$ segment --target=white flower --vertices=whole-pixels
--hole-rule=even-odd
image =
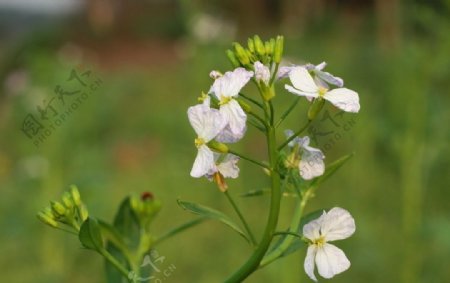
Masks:
[[[293,86],[285,85],[285,88],[292,93],[300,96],[304,96],[309,99],[322,97],[323,99],[327,100],[340,109],[347,112],[353,112],[355,113],[359,111],[360,107],[358,94],[356,92],[346,88],[338,88],[330,90],[324,86],[316,83],[306,68],[298,66],[292,69],[289,73],[290,80]]]
[[[239,169],[237,165],[238,161],[239,161],[239,157],[236,156],[231,154],[227,154],[224,156],[223,154],[215,153],[214,152],[214,157],[215,167],[213,171],[208,173],[206,177],[211,180],[214,174],[214,173],[219,172],[223,177],[228,178],[232,178],[234,179],[238,177],[239,173]]]
[[[342,250],[327,242],[338,240],[345,239],[351,236],[355,231],[355,221],[348,211],[341,208],[335,207],[327,213],[324,211],[322,215],[317,219],[310,222],[303,227],[303,236],[307,238],[310,242],[304,264],[304,268],[306,273],[312,280],[317,281],[314,272],[315,265],[317,265],[318,272],[323,277],[328,279],[346,270],[350,267],[350,262]]]
[[[255,74],[255,78],[258,82],[262,82],[267,85],[269,84],[270,80],[270,72],[269,68],[261,63],[261,62],[258,61],[254,63]]]
[[[215,109],[211,109],[207,103],[204,103],[188,108],[188,118],[197,135],[195,143],[198,149],[198,153],[194,162],[190,175],[197,178],[208,174],[215,169],[216,166],[213,153],[206,144],[217,136],[217,135],[226,125],[227,121],[219,111]]]
[[[226,119],[229,130],[235,140],[240,139],[244,134],[246,130],[246,124],[247,116],[239,104],[234,98],[238,95],[240,91],[248,82],[253,75],[253,72],[248,71],[243,68],[237,68],[233,71],[227,72],[222,76],[215,80],[210,90],[211,93],[219,100],[220,108],[219,110]]]
[[[292,140],[288,145],[291,147],[298,145],[301,151],[301,156],[300,161],[298,165],[299,169],[299,172],[303,179],[310,180],[323,174],[325,170],[325,165],[323,161],[325,157],[320,149],[314,148],[309,146],[310,140],[308,136],[302,137],[304,138],[297,137]],[[288,138],[295,134],[290,130],[286,130],[285,133]]]

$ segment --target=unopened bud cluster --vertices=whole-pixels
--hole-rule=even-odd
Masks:
[[[252,69],[253,65],[258,61],[266,65],[274,63],[280,64],[283,52],[284,39],[283,36],[278,36],[267,41],[263,42],[257,34],[253,38],[249,38],[247,44],[246,48],[238,43],[233,43],[233,49],[226,51],[228,57],[234,67],[243,67],[247,69]]]
[[[45,208],[37,214],[38,219],[44,223],[52,227],[57,228],[67,227],[74,230],[76,232],[78,232],[82,223],[88,218],[88,213],[87,209],[83,203],[82,204],[81,197],[79,191],[76,186],[72,185],[70,190],[65,192],[62,197],[60,201],[51,201],[49,206]]]

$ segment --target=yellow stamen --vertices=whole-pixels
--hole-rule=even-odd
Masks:
[[[223,105],[228,103],[229,102],[234,98],[230,97],[226,97],[222,96],[220,101],[219,104],[219,105]]]
[[[325,238],[324,236],[320,236],[319,238],[312,241],[312,245],[313,244],[320,248],[321,247],[326,243]]]
[[[198,148],[206,143],[205,142],[201,137],[200,139],[199,137],[195,139],[194,142],[195,146]]]
[[[320,85],[318,92],[319,92],[319,96],[323,97],[322,96],[329,91],[328,90],[328,89],[321,86]]]

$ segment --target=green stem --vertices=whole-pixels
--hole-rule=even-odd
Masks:
[[[257,165],[266,169],[271,170],[271,168],[267,165],[261,162],[260,162],[248,157],[234,151],[230,150],[228,150],[228,153],[235,155],[241,158]]]
[[[289,247],[292,243],[296,236],[298,237],[297,233],[300,225],[301,218],[303,214],[304,209],[310,197],[312,189],[306,190],[306,192],[301,201],[296,208],[291,223],[288,233],[293,233],[297,235],[293,236],[287,236],[279,246],[264,258],[260,265],[262,267],[267,265],[275,260],[283,254]]]
[[[249,112],[248,114],[253,117],[257,119],[264,127],[266,130],[267,128],[267,123],[260,117],[256,114],[252,112]]]
[[[244,265],[240,268],[230,277],[224,282],[229,283],[236,283],[241,282],[245,279],[257,269],[261,260],[262,260],[268,249],[273,238],[275,230],[277,226],[280,209],[281,194],[280,185],[280,175],[275,169],[277,163],[278,155],[276,144],[275,129],[271,125],[267,132],[267,137],[271,174],[271,193],[270,210],[265,230],[261,241],[251,256]]]
[[[282,150],[285,146],[289,144],[289,142],[290,142],[298,136],[305,130],[308,128],[312,121],[313,120],[308,120],[308,121],[301,129],[296,132],[283,143],[278,147],[278,150]]]
[[[236,213],[240,219],[247,233],[248,234],[253,245],[256,246],[257,244],[257,243],[253,234],[247,222],[244,217],[239,208],[232,197],[228,191],[227,189],[224,193],[229,201],[233,207]]]
[[[116,258],[113,257],[110,253],[105,250],[99,250],[100,254],[111,264],[126,278],[128,282],[134,282],[127,276],[129,276],[129,272],[122,264],[118,262]]]
[[[251,102],[256,105],[260,108],[263,109],[263,105],[259,102],[252,98],[248,97],[249,96],[242,94],[244,93],[239,93],[239,97],[240,96],[250,102]]]
[[[283,114],[280,118],[275,125],[276,129],[284,120],[296,106],[302,97],[298,96],[291,105]]]

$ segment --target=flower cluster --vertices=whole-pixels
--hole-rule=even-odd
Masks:
[[[289,182],[290,174],[295,174],[296,181],[300,177],[305,184],[323,175],[326,169],[324,160],[325,156],[321,150],[310,145],[310,137],[300,135],[321,110],[327,101],[344,112],[356,113],[360,111],[359,96],[355,91],[345,88],[343,79],[325,71],[326,63],[284,66],[280,66],[284,43],[283,36],[264,42],[258,36],[249,39],[246,48],[236,42],[231,50],[227,50],[227,55],[235,69],[222,73],[215,70],[210,72],[210,77],[214,80],[208,92],[200,97],[200,103],[189,108],[187,112],[189,121],[197,135],[194,142],[198,150],[190,175],[196,178],[205,177],[215,182],[224,193],[228,189],[224,178],[237,178],[239,174],[238,159],[246,159],[266,169],[272,179],[276,175]],[[351,264],[342,251],[327,242],[347,238],[355,232],[355,222],[348,212],[341,208],[333,208],[319,218],[303,226],[303,237],[309,244],[304,266],[306,272],[311,279],[317,281],[314,272],[315,264],[321,277],[329,278],[348,269]],[[307,117],[308,123],[298,131],[285,130],[286,140],[280,146],[276,144],[276,131],[278,127],[295,106],[295,103],[276,123],[272,100],[276,97],[274,84],[289,79],[284,87],[289,93],[306,98],[310,105]],[[247,131],[247,124],[251,124],[267,136],[270,162],[260,162],[230,150],[228,145],[240,141]],[[260,99],[243,95],[242,90],[252,80],[260,94]],[[307,198],[314,193],[298,190],[298,197],[302,198],[302,205],[306,204]],[[260,113],[251,108],[246,102],[251,103]],[[278,256],[275,251],[267,261]]]

